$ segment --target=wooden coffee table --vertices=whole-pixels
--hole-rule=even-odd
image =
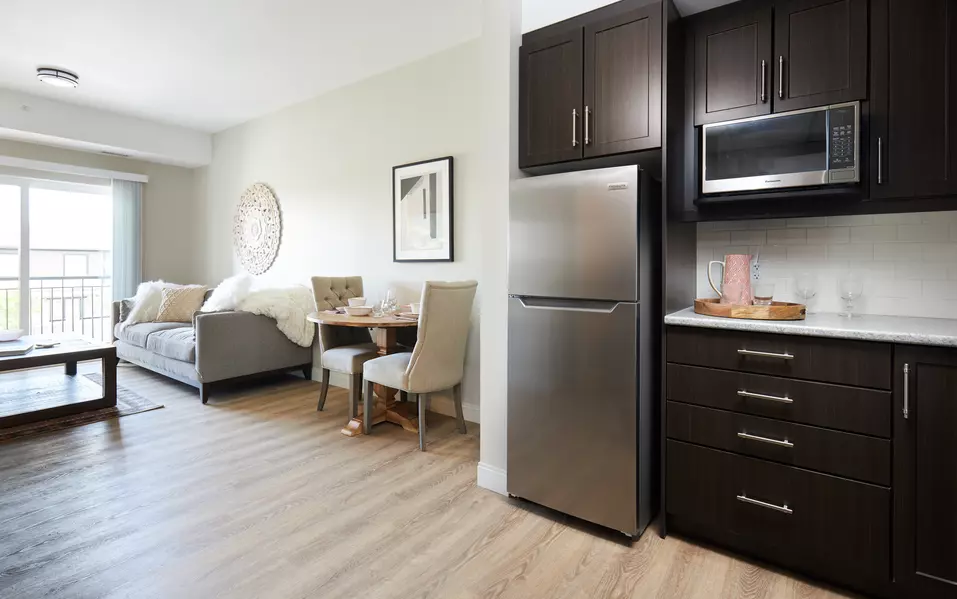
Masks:
[[[0,357],[0,429],[115,406],[117,394],[116,387],[116,348],[111,344],[98,342],[75,334],[64,334],[56,336],[29,336],[21,339],[27,342],[58,340],[60,345],[44,349],[35,348],[23,356]],[[78,362],[99,359],[102,363],[102,384],[98,385],[83,377],[76,377]],[[57,365],[64,364],[64,373],[14,373],[10,371]]]

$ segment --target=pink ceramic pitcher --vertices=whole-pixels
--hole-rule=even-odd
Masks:
[[[751,271],[750,267],[751,255],[735,254],[725,256],[725,261],[710,261],[708,268],[708,277],[710,285],[720,297],[720,303],[725,304],[750,305],[754,302],[751,285]],[[712,277],[712,266],[719,263],[723,268],[722,284],[720,289],[716,286]]]

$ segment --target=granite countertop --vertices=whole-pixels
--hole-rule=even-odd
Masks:
[[[957,320],[932,318],[865,315],[851,319],[832,313],[809,313],[804,321],[768,321],[725,318],[696,314],[691,307],[665,316],[665,324],[731,330],[848,339],[857,340],[948,347],[957,347]]]

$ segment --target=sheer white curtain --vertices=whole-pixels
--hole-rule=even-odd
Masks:
[[[112,183],[113,205],[113,262],[112,283],[114,300],[132,297],[142,279],[141,217],[142,211],[142,197],[143,183],[118,179],[114,179]]]

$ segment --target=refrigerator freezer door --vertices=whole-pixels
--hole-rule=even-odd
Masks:
[[[636,303],[586,302],[509,297],[508,320],[508,493],[631,535],[637,532],[637,307]]]
[[[512,184],[510,200],[508,294],[522,296],[638,301],[638,223],[639,173],[636,165],[605,169],[526,178]]]

